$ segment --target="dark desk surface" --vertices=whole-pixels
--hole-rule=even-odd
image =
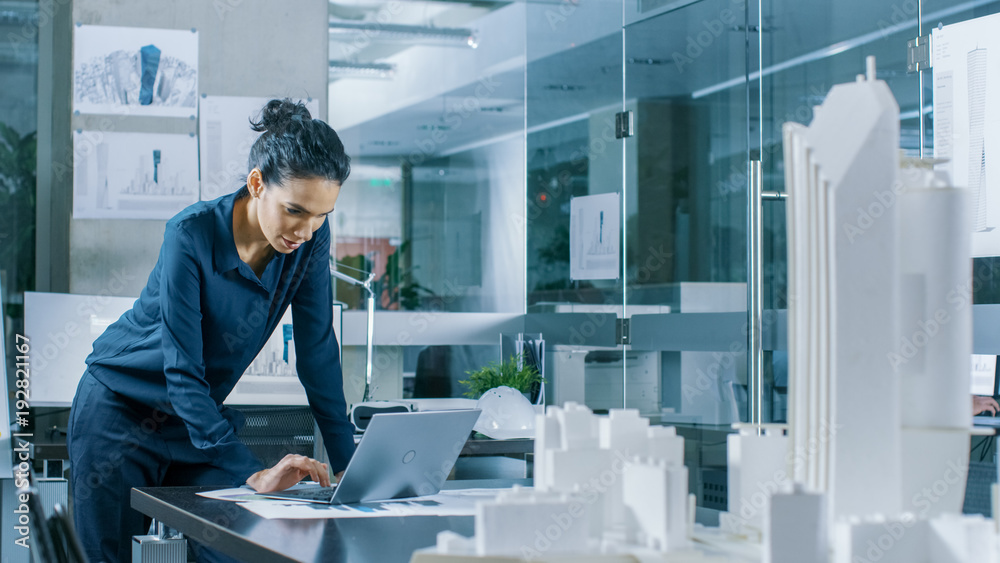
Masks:
[[[460,454],[461,456],[480,455],[509,455],[522,456],[525,454],[533,453],[534,444],[534,440],[530,438],[524,438],[504,440],[495,440],[477,434],[467,441]]]
[[[414,550],[434,545],[438,531],[450,530],[469,537],[473,534],[474,517],[440,517],[424,516],[309,520],[265,519],[231,502],[214,500],[196,496],[197,492],[215,489],[214,487],[133,488],[130,501],[133,508],[194,539],[242,561],[283,561],[328,562],[367,561],[385,563],[408,562]],[[445,488],[496,486],[510,486],[510,481],[449,481]]]

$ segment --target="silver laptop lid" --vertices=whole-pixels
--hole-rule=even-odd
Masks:
[[[481,411],[474,409],[465,410],[378,414],[373,417],[331,500],[334,504],[342,504],[429,495],[439,492],[469,437]]]

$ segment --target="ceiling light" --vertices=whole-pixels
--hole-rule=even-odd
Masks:
[[[332,20],[329,23],[329,34],[332,39],[353,40],[360,35],[372,41],[389,41],[431,44],[450,46],[461,46],[475,48],[479,45],[474,30],[463,28],[441,28],[430,26],[424,26],[393,24],[383,24],[376,22],[369,22],[363,23]]]
[[[396,67],[394,64],[386,63],[356,63],[347,61],[335,60],[329,61],[329,78],[333,79],[340,78],[358,78],[381,79],[391,79],[395,75]]]

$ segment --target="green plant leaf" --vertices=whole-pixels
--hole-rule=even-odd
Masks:
[[[463,394],[467,397],[478,399],[488,390],[501,386],[508,386],[524,393],[530,392],[534,383],[545,383],[536,368],[523,363],[523,357],[519,355],[512,355],[509,360],[502,362],[491,362],[480,369],[467,371],[470,379],[458,381],[469,389]],[[518,367],[520,363],[522,367]]]

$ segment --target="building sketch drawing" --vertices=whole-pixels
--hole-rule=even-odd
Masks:
[[[189,117],[197,113],[197,85],[198,79],[197,34],[191,31],[97,26],[79,26],[75,31],[74,54],[74,110],[83,113],[124,113],[138,115]]]
[[[89,131],[74,132],[74,218],[121,218],[166,219],[198,200],[197,141],[193,136],[170,134],[110,133]]]
[[[968,52],[967,58],[968,72],[969,122],[968,182],[973,208],[973,230],[979,232],[990,230],[987,226],[987,200],[985,130],[987,80],[987,49],[978,48]]]

